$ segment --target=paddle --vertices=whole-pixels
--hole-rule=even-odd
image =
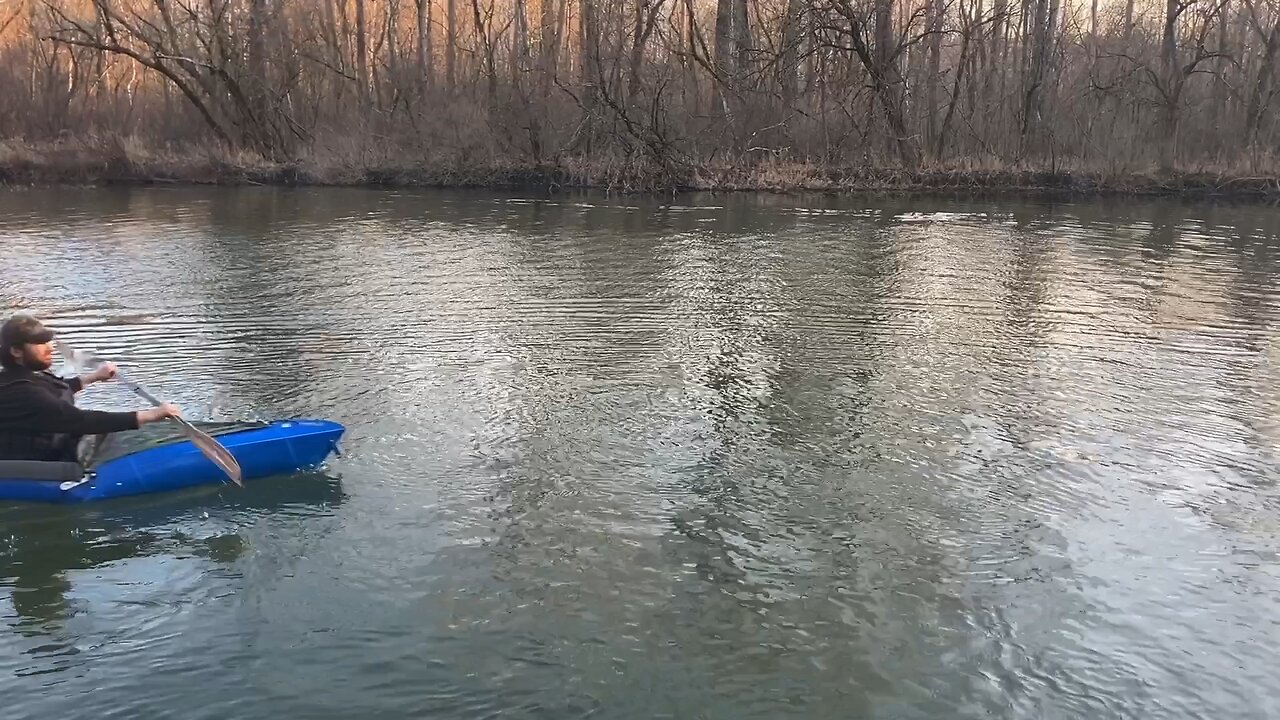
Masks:
[[[243,487],[241,468],[234,456],[212,437],[198,429],[182,418],[171,417],[180,427],[183,432],[202,453],[225,473],[232,482],[239,486]],[[133,392],[157,407],[163,405],[159,400],[136,383],[126,377],[117,367],[116,378]],[[73,366],[84,367],[85,363],[81,362],[81,354],[68,346],[65,342],[56,341],[61,354],[69,360]]]

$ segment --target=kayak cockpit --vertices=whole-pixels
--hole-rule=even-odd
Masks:
[[[80,464],[73,462],[64,462],[21,460],[0,460],[0,482],[19,480],[60,482],[71,481],[77,481],[83,478],[86,473],[84,468]]]

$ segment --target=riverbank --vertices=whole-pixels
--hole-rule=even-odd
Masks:
[[[657,168],[653,164],[606,159],[569,158],[554,164],[463,162],[453,158],[429,159],[413,163],[343,158],[274,162],[249,154],[159,151],[113,140],[97,144],[74,143],[39,145],[0,142],[0,185],[216,184],[227,185],[438,187],[547,190],[598,189],[620,192],[726,191],[995,195],[1110,196],[1177,196],[1234,199],[1280,200],[1280,176],[1205,171],[1109,173],[1083,170],[1005,169],[960,165],[906,170],[871,167],[820,167],[812,164],[770,160],[748,167],[719,164]]]

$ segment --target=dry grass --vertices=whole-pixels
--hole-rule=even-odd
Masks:
[[[105,137],[39,144],[0,141],[0,184],[36,185],[53,184],[91,185],[148,183],[470,187],[546,189],[571,188],[601,188],[617,192],[667,192],[685,190],[791,192],[868,192],[977,194],[1136,195],[1197,195],[1280,199],[1280,174],[1259,174],[1246,168],[1218,167],[1168,174],[1153,171],[1118,174],[1088,169],[1047,171],[1031,168],[996,168],[987,163],[961,162],[911,171],[865,166],[823,167],[812,163],[769,160],[749,165],[709,164],[697,167],[660,167],[640,156],[565,157],[554,163],[508,162],[486,157],[439,156],[385,147],[375,154],[358,147],[335,147],[286,163],[271,162],[251,153],[152,146],[135,138]]]
[[[927,167],[913,171],[865,166],[821,167],[810,163],[768,162],[745,168],[724,167],[700,169],[697,185],[699,189],[724,190],[846,192],[888,192],[978,194],[1130,195],[1190,195],[1280,198],[1280,174],[1260,175],[1220,168],[1190,172],[1161,173],[1154,171],[1118,174],[1092,169],[1063,169],[1051,171],[1031,168],[995,168],[986,163],[958,161],[954,165]]]

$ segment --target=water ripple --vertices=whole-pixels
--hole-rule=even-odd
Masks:
[[[619,203],[597,198],[532,199],[479,193],[150,188],[0,193],[1,304],[39,312],[69,340],[113,360],[200,419],[324,415],[348,424],[347,455],[326,470],[234,491],[220,488],[67,510],[0,507],[0,680],[18,717],[77,716],[89,691],[105,717],[892,717],[1271,717],[1280,634],[1280,495],[1275,488],[1279,215],[1274,210],[1151,203],[1050,205],[741,196]],[[83,401],[97,408],[135,407],[121,387],[94,386]]]

